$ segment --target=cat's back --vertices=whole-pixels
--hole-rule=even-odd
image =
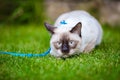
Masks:
[[[55,27],[60,26],[62,25],[63,27],[63,25],[61,23],[64,19],[68,26],[70,26],[68,25],[73,26],[73,24],[78,24],[76,23],[81,21],[82,22],[87,20],[91,18],[93,18],[90,14],[85,11],[81,10],[74,10],[76,11],[72,11],[70,12],[64,13],[58,17],[56,21],[55,22],[54,26],[57,26]],[[64,26],[65,26],[65,25],[64,24]]]
[[[81,22],[82,24],[82,29],[83,35],[86,35],[86,30],[87,32],[87,33],[92,30],[94,29],[96,31],[94,31],[97,35],[97,33],[100,28],[99,29],[100,25],[96,19],[87,12],[82,10],[74,10],[76,11],[72,11],[70,12],[64,13],[58,17],[56,21],[55,22],[54,26],[60,28],[65,28],[61,30],[65,31],[70,30],[72,28],[78,23]]]

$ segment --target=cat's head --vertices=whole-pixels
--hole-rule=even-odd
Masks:
[[[78,53],[80,48],[81,42],[81,37],[82,39],[81,32],[82,25],[80,22],[78,23],[71,29],[70,30],[65,28],[61,28],[55,27],[47,23],[45,23],[45,26],[47,30],[51,33],[51,38],[50,42],[51,50],[51,55],[52,55],[56,57],[68,57],[77,53],[77,51]]]

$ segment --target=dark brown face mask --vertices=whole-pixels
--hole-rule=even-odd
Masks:
[[[62,41],[61,52],[64,54],[68,54],[70,50],[69,45],[69,44],[68,40],[64,40]]]

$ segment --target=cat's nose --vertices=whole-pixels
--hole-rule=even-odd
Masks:
[[[67,46],[63,46],[61,51],[63,52],[61,53],[68,54],[69,52],[69,48]]]

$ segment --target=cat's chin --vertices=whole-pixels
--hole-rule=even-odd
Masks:
[[[62,58],[66,58],[70,56],[71,55],[63,55]]]
[[[67,55],[63,55],[59,58],[71,58],[75,56],[77,56],[81,53],[77,52],[72,54]]]
[[[62,55],[60,56],[55,56],[53,57],[60,58],[67,58],[71,56],[69,55]]]
[[[72,57],[77,54],[79,54],[79,52],[77,50],[76,52],[73,50],[71,50],[70,53],[66,54],[64,54],[60,52],[56,53],[52,52],[50,54],[56,58],[67,58]]]
[[[61,55],[57,56],[59,55],[55,56],[57,55],[51,55],[57,58],[67,58],[71,56],[69,55]]]
[[[54,56],[57,58],[68,58],[74,55],[62,55],[60,56]]]

